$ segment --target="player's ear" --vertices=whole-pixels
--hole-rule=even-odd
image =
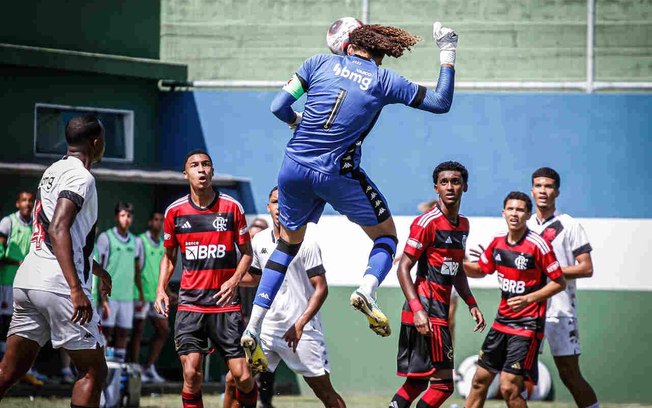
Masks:
[[[463,193],[464,192],[465,194],[468,190],[468,183],[464,183]]]
[[[188,180],[188,175],[184,167],[183,173],[184,179],[187,180]]]

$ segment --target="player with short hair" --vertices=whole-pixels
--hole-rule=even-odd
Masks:
[[[247,353],[252,354],[257,344],[262,321],[282,283],[289,264],[298,252],[304,238],[307,222],[318,222],[326,203],[361,227],[373,243],[361,285],[350,297],[351,305],[365,314],[373,331],[382,336],[390,336],[389,320],[376,304],[376,290],[391,268],[397,242],[395,225],[385,198],[360,166],[361,146],[376,122],[383,107],[392,104],[401,104],[433,113],[447,113],[451,107],[453,96],[455,51],[458,35],[436,22],[432,33],[440,49],[441,68],[437,90],[430,90],[407,80],[392,70],[380,68],[384,56],[399,57],[419,41],[418,37],[398,28],[378,25],[363,25],[350,32],[347,56],[319,54],[306,60],[272,102],[271,111],[281,120],[296,129],[287,146],[278,178],[281,231],[278,245],[264,269],[255,299],[251,318],[242,340]],[[306,92],[307,98],[303,113],[296,113],[291,105]]]
[[[252,253],[249,234],[243,208],[234,198],[214,190],[212,183],[214,172],[213,161],[204,150],[194,150],[188,153],[184,161],[184,178],[189,181],[190,193],[173,202],[165,211],[164,238],[165,253],[162,258],[155,305],[156,311],[168,316],[170,305],[167,287],[177,262],[177,250],[180,249],[183,269],[175,325],[175,346],[183,367],[182,401],[185,408],[202,408],[203,404],[201,389],[202,385],[204,356],[210,352],[209,341],[219,350],[236,382],[236,399],[243,408],[255,407],[257,399],[257,388],[246,362],[244,352],[239,342],[244,326],[237,290],[239,283],[251,265]],[[242,256],[238,262],[236,249]]]
[[[18,210],[0,220],[0,355],[4,354],[6,347],[6,340],[13,311],[13,284],[16,273],[20,265],[29,251],[32,228],[32,213],[35,197],[32,192],[22,191],[17,196],[15,205]]]
[[[148,355],[142,371],[142,382],[165,382],[164,378],[159,375],[154,365],[170,332],[168,320],[164,315],[157,312],[154,307],[154,302],[156,298],[156,290],[158,286],[160,263],[165,251],[162,234],[163,230],[164,214],[159,211],[155,211],[150,214],[148,221],[148,229],[137,237],[142,250],[141,255],[138,260],[142,284],[143,302],[139,301],[139,293],[135,285],[133,293],[134,299],[134,314],[131,347],[131,361],[138,363],[140,359],[140,345],[144,329],[145,319],[149,318],[155,329],[154,337],[150,340]],[[169,291],[167,295],[171,298],[172,303],[176,303],[176,295]]]
[[[556,200],[560,192],[560,176],[553,168],[543,167],[533,171],[531,192],[537,211],[528,222],[528,227],[539,234],[550,243],[557,258],[567,282],[565,290],[550,298],[546,314],[545,331],[547,340],[561,379],[572,395],[578,407],[598,408],[599,404],[595,392],[582,375],[579,364],[580,346],[576,307],[576,279],[592,277],[593,271],[591,253],[592,249],[585,231],[579,222],[567,214],[556,211]]]
[[[432,173],[434,189],[439,198],[434,207],[418,217],[413,221],[398,271],[399,282],[406,298],[401,317],[401,328],[397,361],[397,374],[407,378],[390,403],[391,408],[407,408],[424,391],[428,389],[416,406],[420,408],[439,407],[453,392],[453,342],[448,326],[449,305],[452,287],[456,288],[468,306],[471,315],[477,323],[473,331],[483,330],[486,324],[469,287],[463,264],[466,241],[469,231],[469,220],[459,213],[463,193],[468,190],[468,170],[458,162],[447,161],[439,164]],[[418,263],[416,282],[412,281],[410,270]]]
[[[527,228],[526,223],[531,215],[532,203],[529,197],[521,192],[510,192],[503,201],[503,215],[509,232],[498,234],[480,255],[478,262],[465,262],[464,266],[468,276],[480,278],[497,271],[501,297],[495,320],[481,348],[477,369],[472,381],[472,387],[466,403],[467,408],[483,407],[489,386],[496,375],[500,372],[500,391],[508,407],[527,407],[523,394],[525,380],[536,384],[538,377],[538,349],[544,334],[544,324],[547,299],[564,289],[566,282],[550,245],[537,234]]]
[[[116,359],[122,362],[126,361],[126,350],[133,323],[134,310],[133,293],[137,289],[139,301],[144,302],[139,262],[142,252],[142,244],[129,230],[133,220],[133,204],[121,201],[114,206],[114,226],[100,234],[96,243],[96,247],[99,263],[111,275],[114,289],[110,299],[102,298],[104,312],[102,318],[103,331],[108,341],[109,346],[114,347],[114,354]]]
[[[92,258],[97,217],[97,195],[94,176],[88,171],[92,164],[99,161],[103,155],[105,146],[103,125],[95,116],[87,115],[70,119],[65,128],[67,155],[46,169],[39,183],[33,215],[34,219],[30,250],[17,272],[14,282],[14,310],[7,340],[7,351],[0,365],[0,398],[31,367],[40,348],[50,339],[54,348],[63,348],[70,356],[79,374],[72,390],[71,407],[97,407],[108,369],[104,357],[104,338],[100,332],[99,315],[94,312],[90,298],[91,273],[99,276],[106,291],[111,291],[111,277]]]
[[[264,218],[255,218],[249,227],[249,233],[252,240],[254,236],[258,233],[265,229],[269,228],[269,226],[267,222]]]
[[[330,380],[330,369],[319,311],[329,293],[319,245],[314,239],[306,239],[294,260],[289,266],[284,284],[271,307],[263,323],[260,338],[262,348],[269,361],[268,371],[260,374],[260,399],[262,408],[272,408],[274,378],[273,374],[282,359],[293,372],[303,376],[306,382],[326,407],[340,408],[345,406],[344,400],[334,389]],[[272,217],[273,226],[257,234],[252,241],[253,259],[250,269],[250,279],[242,283],[254,286],[258,284],[264,266],[267,262],[280,237],[280,229],[278,205],[278,188],[274,187],[269,193],[267,210]],[[230,407],[225,398],[225,407]]]

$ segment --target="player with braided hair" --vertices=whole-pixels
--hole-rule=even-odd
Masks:
[[[379,68],[385,55],[399,57],[420,39],[399,28],[376,25],[363,25],[350,31],[345,55],[317,55],[307,59],[273,100],[271,107],[273,114],[295,131],[286,148],[285,156],[278,178],[281,232],[278,244],[264,268],[253,306],[252,315],[241,341],[249,357],[257,353],[258,337],[263,319],[282,283],[289,264],[297,254],[304,238],[307,222],[318,222],[326,203],[361,227],[373,242],[362,284],[351,296],[351,304],[366,315],[372,330],[383,337],[390,334],[389,320],[376,304],[376,290],[390,270],[397,245],[396,229],[385,198],[360,166],[362,143],[373,127],[384,105],[399,103],[433,113],[447,113],[453,100],[454,68],[457,34],[435,22],[432,34],[439,47],[441,67],[437,89],[431,90],[411,82],[391,70]],[[307,98],[303,113],[294,112],[291,105],[306,92]]]

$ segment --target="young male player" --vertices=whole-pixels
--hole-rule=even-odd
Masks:
[[[182,399],[184,408],[202,408],[203,404],[201,389],[204,357],[209,351],[209,339],[222,355],[236,382],[236,398],[242,407],[254,408],[257,400],[257,389],[244,357],[244,352],[239,342],[244,326],[237,290],[240,281],[251,265],[252,257],[250,241],[243,208],[236,200],[229,196],[215,191],[212,186],[213,162],[207,152],[200,150],[195,150],[188,153],[184,162],[184,176],[189,182],[190,194],[175,201],[166,209],[164,225],[164,241],[165,251],[161,264],[155,305],[156,311],[168,316],[170,304],[167,288],[177,260],[177,248],[181,252],[183,269],[175,327],[175,346],[183,367],[184,382],[182,392]],[[236,245],[242,257],[237,260]]]
[[[452,287],[455,286],[469,308],[471,315],[477,324],[473,331],[484,330],[486,323],[469,288],[463,265],[466,240],[469,233],[469,220],[459,213],[462,196],[468,189],[468,170],[459,163],[450,161],[439,164],[433,171],[434,190],[440,196],[434,207],[414,220],[398,269],[399,282],[406,298],[402,313],[397,364],[397,374],[407,379],[396,393],[389,406],[393,408],[407,408],[424,390],[428,389],[417,405],[418,408],[439,407],[453,392],[453,345],[448,326],[449,305]],[[418,262],[416,282],[411,281],[410,270]]]
[[[593,271],[591,253],[592,249],[584,229],[577,221],[567,214],[556,211],[556,199],[559,195],[560,175],[553,169],[545,167],[535,170],[532,176],[532,195],[537,211],[528,222],[528,227],[539,234],[550,243],[559,262],[567,282],[566,289],[552,297],[549,301],[546,316],[546,337],[561,379],[572,395],[578,407],[586,407],[595,408],[599,406],[596,394],[590,385],[581,374],[579,363],[580,347],[576,308],[576,279],[592,277]]]
[[[140,345],[144,329],[145,319],[149,317],[155,329],[154,338],[150,341],[147,359],[143,367],[142,376],[143,382],[165,382],[164,378],[159,375],[154,365],[170,332],[168,320],[164,315],[157,313],[153,305],[156,298],[156,290],[158,286],[160,263],[165,251],[162,234],[163,230],[164,214],[155,210],[150,216],[148,222],[148,230],[136,237],[142,249],[141,256],[138,261],[141,273],[142,289],[144,302],[140,302],[138,289],[134,286],[134,315],[131,346],[131,361],[138,363],[140,359]],[[176,296],[169,291],[168,295],[175,304]]]
[[[6,340],[13,311],[13,283],[18,268],[29,251],[32,228],[32,213],[35,198],[32,192],[23,191],[17,195],[16,205],[17,211],[3,218],[0,222],[0,356],[4,354],[6,347]]]
[[[566,283],[559,264],[549,244],[537,234],[527,229],[526,222],[531,217],[532,203],[529,197],[521,192],[510,192],[503,201],[503,215],[507,224],[508,232],[497,235],[481,254],[477,263],[465,262],[464,266],[468,276],[481,277],[497,272],[501,298],[495,320],[481,348],[477,370],[472,381],[472,389],[466,401],[466,408],[482,407],[486,399],[488,388],[496,374],[500,373],[500,390],[508,407],[526,407],[527,403],[522,394],[526,380],[536,383],[538,378],[537,364],[539,344],[543,338],[546,303],[547,299],[563,290]]]
[[[405,79],[395,72],[380,67],[385,56],[399,57],[420,39],[399,28],[377,25],[363,25],[350,32],[347,55],[317,55],[307,59],[273,101],[271,109],[278,119],[297,128],[286,148],[285,157],[278,176],[281,235],[277,246],[263,272],[249,323],[241,342],[250,355],[255,349],[262,321],[281,285],[289,264],[298,252],[309,222],[317,222],[327,202],[351,221],[359,225],[374,243],[360,287],[351,294],[351,306],[365,314],[372,330],[380,336],[390,336],[389,320],[376,304],[376,290],[391,268],[397,242],[395,225],[385,198],[360,166],[362,143],[372,129],[384,106],[391,104],[401,104],[432,113],[447,113],[451,107],[454,87],[454,67],[457,37],[454,31],[435,22],[433,36],[439,47],[441,67],[436,90],[429,90]],[[298,115],[291,107],[305,92],[307,96],[304,112]]]
[[[39,184],[35,205],[33,231],[29,253],[18,269],[14,282],[14,311],[7,341],[7,351],[0,365],[0,398],[31,367],[40,348],[50,339],[54,348],[63,348],[70,356],[79,374],[72,390],[71,407],[97,407],[107,373],[103,347],[104,340],[99,328],[99,315],[94,312],[90,298],[91,272],[99,276],[105,290],[111,291],[111,277],[91,257],[93,249],[97,214],[97,196],[94,178],[89,171],[91,164],[100,160],[104,151],[104,128],[95,116],[87,115],[71,119],[66,125],[65,134],[68,147],[66,156],[46,169]]]
[[[112,296],[108,301],[108,315],[102,315],[102,321],[103,331],[110,346],[114,347],[115,358],[123,363],[126,359],[126,350],[133,321],[134,310],[133,293],[137,289],[139,301],[143,302],[142,284],[138,260],[141,256],[142,250],[141,244],[129,230],[133,221],[133,204],[119,201],[114,208],[114,216],[115,226],[100,234],[96,244],[100,264],[111,275],[113,284]]]
[[[322,330],[322,325],[319,311],[328,294],[328,289],[319,245],[313,240],[306,240],[293,261],[289,266],[285,281],[263,322],[260,340],[262,348],[269,361],[268,371],[260,374],[260,399],[262,408],[272,408],[274,371],[282,359],[293,372],[303,376],[305,380],[325,407],[332,408],[346,407],[342,398],[334,389],[330,381],[328,355]],[[252,239],[253,259],[250,271],[254,285],[258,284],[263,267],[267,262],[280,237],[280,229],[278,205],[278,188],[274,187],[270,192],[267,208],[272,217],[273,227],[262,231]],[[229,406],[225,398],[225,407]]]

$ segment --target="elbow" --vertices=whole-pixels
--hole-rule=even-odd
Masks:
[[[593,275],[593,268],[591,265],[585,272],[583,275],[583,277],[587,278],[591,278]]]

